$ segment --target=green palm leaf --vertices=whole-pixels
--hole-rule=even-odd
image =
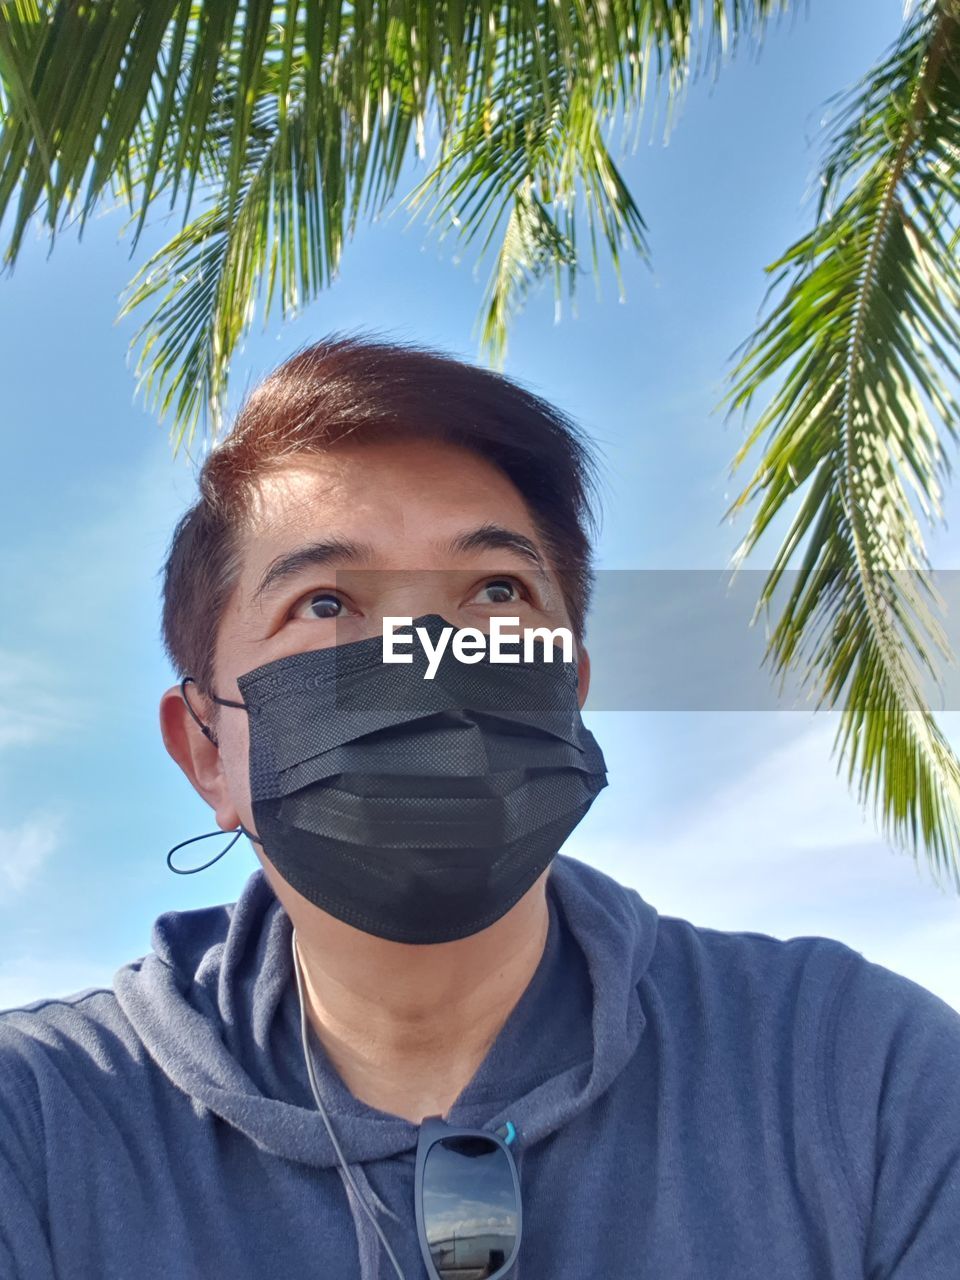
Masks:
[[[576,215],[587,216],[593,271],[602,239],[617,271],[625,246],[645,253],[642,219],[603,141],[603,127],[661,92],[674,99],[694,69],[714,66],[737,38],[756,40],[770,15],[786,7],[786,0],[550,0],[440,0],[244,0],[104,0],[81,6],[70,0],[21,0],[0,5],[0,66],[5,104],[0,137],[0,219],[9,214],[8,262],[15,259],[31,219],[42,217],[53,236],[73,218],[80,225],[103,200],[121,198],[131,210],[135,246],[159,197],[182,209],[182,231],[137,275],[125,307],[153,307],[137,335],[141,384],[159,409],[174,412],[176,442],[191,438],[201,415],[218,426],[231,355],[265,293],[265,310],[275,295],[285,316],[310,299],[331,279],[360,215],[376,217],[391,199],[411,150],[423,160],[428,122],[437,120],[441,154],[413,204],[432,191],[465,240],[482,230],[497,262],[484,303],[482,344],[501,358],[508,325],[531,285],[553,269],[558,294],[564,270],[572,292],[580,265]]]
[[[558,299],[562,289],[562,269],[566,267],[569,296],[574,297],[579,264],[576,243],[577,201],[581,191],[589,229],[594,275],[600,271],[596,226],[598,221],[621,286],[620,257],[625,242],[645,259],[648,255],[644,221],[601,135],[601,108],[590,99],[590,90],[554,67],[547,95],[531,62],[523,88],[529,96],[524,99],[514,80],[503,80],[487,112],[468,120],[436,165],[405,202],[416,211],[434,196],[430,217],[433,226],[454,226],[465,244],[486,227],[481,255],[499,238],[497,257],[482,307],[481,341],[498,365],[503,362],[509,325],[534,283],[553,270]]]
[[[960,416],[955,390],[960,369],[960,269],[954,244],[960,193],[960,8],[955,0],[929,0],[914,13],[898,43],[841,108],[830,144],[816,228],[772,266],[782,298],[749,341],[735,373],[729,404],[746,409],[761,386],[774,377],[779,386],[732,463],[736,469],[763,435],[769,437],[753,477],[730,508],[730,514],[756,498],[758,505],[734,561],[738,567],[794,494],[803,496],[761,591],[758,610],[771,607],[778,585],[787,592],[767,653],[776,672],[794,671],[820,689],[818,706],[843,706],[835,747],[889,837],[914,852],[924,842],[936,875],[949,871],[960,890],[960,765],[923,698],[922,675],[937,677],[938,662],[950,656],[917,511],[930,520],[941,516],[942,481],[950,471],[941,436],[956,439]],[[784,576],[789,564],[798,565],[792,583]]]
[[[207,409],[216,435],[226,390],[229,355],[249,327],[256,298],[266,285],[268,310],[278,284],[285,313],[296,309],[300,301],[326,287],[339,259],[344,201],[343,170],[333,152],[336,136],[325,130],[327,186],[322,201],[315,157],[305,152],[305,130],[299,112],[280,131],[255,121],[261,144],[248,150],[248,162],[231,208],[217,203],[193,220],[138,271],[127,292],[121,312],[124,316],[152,302],[156,305],[133,339],[141,347],[136,372],[161,417],[172,408],[179,431],[173,441],[178,449],[189,426]],[[325,221],[332,207],[338,219],[331,225]],[[334,191],[334,174],[340,174],[339,189]]]

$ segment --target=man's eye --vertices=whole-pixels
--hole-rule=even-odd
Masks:
[[[520,593],[516,583],[509,579],[495,579],[488,582],[483,586],[478,594],[481,598],[479,602],[489,604],[501,604],[512,603],[520,599]]]
[[[338,617],[344,608],[342,600],[334,594],[327,592],[322,592],[313,595],[303,602],[308,606],[312,616],[321,619]]]

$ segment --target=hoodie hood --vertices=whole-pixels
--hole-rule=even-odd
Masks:
[[[174,1085],[270,1153],[314,1167],[339,1167],[339,1159],[314,1101],[303,1056],[299,1003],[291,951],[292,924],[260,867],[252,873],[235,903],[159,915],[152,928],[152,953],[118,970],[113,980],[117,1000],[150,1055]],[[635,892],[580,860],[558,853],[547,878],[548,938],[538,968],[471,1081],[443,1118],[450,1124],[495,1129],[509,1119],[516,1129],[518,1156],[589,1107],[610,1087],[633,1056],[645,1024],[637,986],[648,967],[656,941],[658,913]],[[415,1149],[420,1126],[369,1106],[352,1095],[328,1059],[316,1035],[310,1039],[320,1096],[344,1156],[360,1186],[370,1186],[357,1165]],[[348,1191],[357,1229],[363,1275],[374,1275],[375,1233]]]

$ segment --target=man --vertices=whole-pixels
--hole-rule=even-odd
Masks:
[[[661,916],[636,893],[558,849],[605,782],[602,755],[578,716],[590,679],[583,632],[590,586],[590,457],[565,416],[506,379],[413,346],[335,337],[299,353],[259,386],[201,470],[199,500],[178,525],[165,569],[163,639],[179,678],[160,701],[164,744],[226,831],[247,832],[261,863],[234,904],[159,916],[151,954],[119,970],[113,986],[0,1014],[0,1275],[24,1280],[447,1277],[919,1280],[955,1278],[960,1237],[960,1017],[937,997],[830,939],[723,933]],[[492,640],[504,618],[553,638],[534,661],[494,663]],[[409,663],[387,663],[389,630]],[[573,661],[561,662],[561,633],[574,637]]]

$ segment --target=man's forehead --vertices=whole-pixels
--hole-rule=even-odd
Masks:
[[[436,500],[431,492],[417,496],[412,505],[423,509],[412,518],[384,512],[389,498],[357,494],[355,485],[345,482],[343,465],[316,467],[298,462],[262,480],[257,517],[246,528],[241,548],[242,573],[238,587],[245,607],[263,608],[275,596],[313,569],[349,571],[352,578],[372,571],[376,578],[385,571],[438,573],[484,556],[497,558],[501,569],[520,564],[535,575],[549,595],[553,595],[548,554],[521,498],[506,511],[502,502],[490,501],[481,485],[472,502]],[[499,510],[502,519],[489,518]]]
[[[348,463],[345,457],[331,453],[313,458],[299,458],[278,465],[258,477],[251,485],[247,525],[248,538],[280,534],[289,526],[315,518],[345,499],[348,486]]]

